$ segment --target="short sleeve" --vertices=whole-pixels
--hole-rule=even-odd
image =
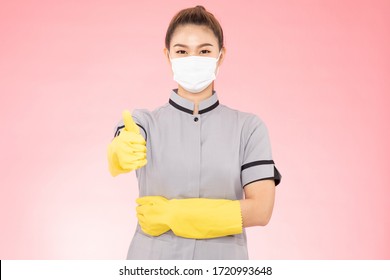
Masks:
[[[243,154],[241,168],[241,181],[243,189],[247,185],[253,182],[262,180],[271,179],[275,180],[275,187],[281,182],[281,175],[276,167],[272,157],[271,146],[267,127],[261,119],[255,115],[251,115],[245,122],[243,128],[242,136]]]
[[[132,117],[135,123],[139,126],[141,135],[144,137],[145,141],[147,141],[147,133],[145,128],[145,124],[141,121],[142,117],[140,117],[138,110],[134,110],[132,114]],[[118,136],[124,127],[125,127],[123,119],[121,119],[117,124],[114,129],[114,137]]]

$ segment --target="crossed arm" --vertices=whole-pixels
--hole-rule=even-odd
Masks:
[[[137,199],[137,217],[143,231],[149,235],[158,236],[171,229],[177,236],[200,239],[220,237],[242,233],[244,227],[257,226],[264,226],[269,222],[272,212],[274,202],[275,188],[275,184],[273,180],[261,180],[247,185],[244,189],[246,199],[240,200],[198,198],[176,199],[168,199],[161,196],[146,196]]]

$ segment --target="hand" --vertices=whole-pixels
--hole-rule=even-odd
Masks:
[[[129,172],[133,170],[137,169],[147,164],[146,155],[146,141],[140,133],[138,125],[134,122],[131,115],[129,111],[125,110],[122,114],[125,126],[118,136],[114,138],[108,147],[108,154],[109,170],[113,177],[119,174]]]
[[[144,233],[154,236],[158,236],[170,230],[170,227],[168,226],[169,220],[169,210],[168,199],[160,196],[144,196],[146,197],[137,198],[136,203],[140,205],[136,207],[138,221]]]

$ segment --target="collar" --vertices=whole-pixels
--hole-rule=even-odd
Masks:
[[[195,105],[192,101],[188,100],[181,96],[177,93],[178,89],[173,89],[171,93],[171,95],[169,101],[170,104],[177,109],[190,114],[193,114]],[[200,102],[198,108],[198,114],[202,114],[210,111],[216,108],[219,104],[219,102],[218,97],[215,91],[213,91],[212,95],[208,98]]]

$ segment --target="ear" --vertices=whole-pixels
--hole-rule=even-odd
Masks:
[[[218,61],[218,67],[221,65],[224,60],[226,53],[226,48],[224,47],[221,48],[221,53],[220,57]]]
[[[169,50],[165,47],[164,47],[163,51],[165,58],[166,56],[167,61],[169,64],[170,66],[171,64],[171,62],[169,56]]]

